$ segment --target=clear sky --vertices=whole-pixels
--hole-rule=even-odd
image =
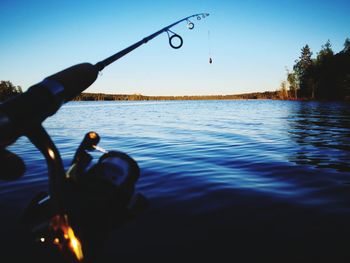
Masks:
[[[329,38],[335,52],[341,51],[346,37],[350,37],[350,1],[333,0],[323,1],[292,0],[260,1],[256,0],[236,1],[213,0],[143,1],[74,1],[62,0],[58,1],[38,0],[0,0],[0,80],[9,80],[16,85],[22,86],[24,90],[47,76],[77,63],[88,62],[94,63],[130,45],[148,35],[186,16],[200,12],[210,12],[209,18],[198,21],[194,18],[195,30],[187,30],[185,22],[172,29],[183,37],[184,45],[179,51],[169,47],[167,37],[165,33],[119,60],[104,70],[97,80],[87,91],[122,94],[140,93],[146,95],[177,95],[234,94],[257,91],[276,90],[285,76],[285,67],[291,69],[295,59],[299,57],[301,47],[308,43],[315,55]],[[209,46],[214,64],[208,64]],[[210,30],[210,41],[208,41],[208,30]]]

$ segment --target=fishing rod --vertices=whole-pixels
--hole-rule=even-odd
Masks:
[[[0,161],[2,168],[0,179],[11,180],[17,179],[25,173],[25,166],[21,158],[5,148],[12,144],[21,136],[26,135],[45,158],[48,170],[48,193],[37,197],[31,202],[24,217],[26,222],[39,236],[36,240],[56,246],[62,251],[71,251],[74,260],[80,261],[84,258],[82,246],[77,236],[89,236],[89,232],[94,227],[107,225],[105,221],[110,216],[110,223],[123,217],[123,213],[133,208],[134,186],[139,176],[139,168],[136,162],[131,157],[124,153],[116,151],[107,151],[97,146],[100,139],[99,135],[94,132],[87,133],[77,150],[69,169],[65,171],[60,154],[51,138],[42,125],[43,120],[56,113],[63,104],[71,100],[95,82],[99,72],[115,61],[164,32],[168,33],[169,43],[172,48],[177,49],[181,47],[183,43],[182,37],[169,29],[182,22],[187,20],[187,26],[191,31],[194,27],[194,23],[190,19],[196,17],[198,21],[208,16],[208,13],[199,13],[184,18],[161,29],[119,52],[95,64],[87,63],[78,64],[47,77],[41,82],[30,87],[26,92],[11,98],[0,104]],[[98,150],[104,153],[95,165],[91,166],[92,157],[87,151]],[[92,237],[98,236],[101,232],[98,228]],[[87,242],[92,249],[97,243]],[[175,39],[180,40],[179,44],[174,44]],[[77,231],[78,235],[74,234],[73,228]],[[139,207],[135,202],[135,208]],[[118,212],[113,211],[112,206]],[[86,230],[84,234],[84,226]]]
[[[182,37],[169,29],[184,21],[187,21],[187,26],[191,31],[194,27],[194,23],[190,21],[190,18],[195,17],[199,20],[208,16],[208,13],[200,13],[189,16],[169,25],[115,54],[93,65],[90,63],[83,63],[75,65],[46,78],[41,82],[31,87],[24,93],[9,99],[0,105],[0,148],[5,147],[11,144],[20,136],[25,135],[30,127],[39,125],[48,117],[54,114],[60,107],[64,103],[69,101],[93,84],[98,76],[98,72],[102,71],[104,68],[135,49],[151,40],[164,32],[168,33],[170,47],[177,49],[181,47],[183,43]],[[173,42],[177,37],[180,41],[180,45],[175,45]]]
[[[191,31],[194,27],[194,23],[190,19],[195,17],[198,21],[210,15],[207,13],[198,13],[184,18],[177,21],[148,36],[119,52],[99,62],[94,65],[90,63],[83,63],[75,65],[46,78],[41,82],[31,87],[24,93],[11,98],[0,105],[0,160],[7,164],[6,170],[12,174],[17,178],[21,176],[24,172],[23,166],[15,155],[4,149],[7,146],[15,142],[18,137],[25,135],[31,139],[34,144],[38,146],[38,141],[46,138],[45,131],[41,128],[41,124],[46,118],[55,114],[61,105],[71,100],[94,83],[98,76],[99,72],[109,65],[162,33],[167,32],[169,39],[169,43],[171,47],[177,49],[181,47],[183,43],[182,37],[169,29],[184,21],[187,21],[187,26]],[[45,145],[46,146],[38,147],[49,161],[52,155],[59,157],[58,152],[55,147],[47,146],[51,143],[49,139]],[[61,179],[57,178],[52,178],[49,186],[52,198],[56,199],[59,194]],[[62,174],[62,165],[60,159],[56,157],[56,164],[50,168]],[[177,46],[173,42],[177,38],[181,41]],[[56,203],[62,203],[58,199]]]
[[[117,53],[99,62],[95,65],[99,71],[103,70],[104,68],[135,49],[151,40],[161,34],[167,31],[169,39],[169,43],[172,48],[177,49],[181,47],[183,43],[183,39],[177,34],[169,30],[176,25],[184,21],[187,21],[187,26],[191,31],[194,27],[194,23],[189,20],[190,18],[195,17],[196,17],[198,21],[210,15],[207,13],[201,13],[199,14],[195,14],[182,19],[174,23],[169,25],[158,31],[146,37],[132,45]],[[176,38],[178,38],[180,41],[179,45],[174,45],[172,41]],[[173,35],[171,37],[169,34],[170,31]]]

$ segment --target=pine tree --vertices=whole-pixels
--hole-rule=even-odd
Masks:
[[[312,64],[313,63],[311,58],[312,54],[312,53],[308,45],[306,44],[301,50],[301,54],[298,60],[295,61],[296,63],[293,68],[299,78],[303,78],[301,77],[306,73],[308,69]]]
[[[308,45],[306,44],[301,50],[301,54],[298,60],[295,61],[296,63],[293,68],[296,74],[299,81],[300,92],[302,97],[308,97],[313,99],[315,94],[315,85],[314,80],[309,76],[313,74],[312,70],[313,62],[311,56],[312,58],[312,53]]]
[[[342,53],[349,53],[350,51],[350,39],[348,38],[347,37],[344,43],[344,50],[343,48]]]
[[[17,94],[22,93],[22,90],[20,86],[15,86],[9,81],[0,81],[0,101],[2,101]]]
[[[326,60],[328,60],[333,57],[334,53],[331,47],[331,44],[329,39],[324,46],[323,44],[321,48],[321,49],[317,55],[317,63],[321,63],[325,61]]]

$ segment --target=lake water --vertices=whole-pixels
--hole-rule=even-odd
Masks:
[[[149,198],[150,206],[142,215],[113,232],[99,258],[101,262],[145,262],[156,261],[199,262],[205,260],[216,262],[350,262],[350,104],[340,103],[302,102],[292,101],[237,100],[233,101],[177,101],[155,102],[72,102],[67,104],[54,116],[46,120],[44,124],[60,151],[67,167],[76,148],[87,131],[95,131],[101,135],[100,146],[106,149],[124,151],[137,161],[141,169],[141,176],[137,184],[137,190]],[[1,243],[6,244],[4,252],[15,243],[7,241],[10,232],[16,230],[17,218],[36,192],[47,190],[46,166],[42,157],[26,138],[21,138],[10,148],[24,159],[28,169],[22,180],[11,182],[0,182]]]

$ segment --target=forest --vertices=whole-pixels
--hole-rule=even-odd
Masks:
[[[344,42],[344,47],[339,53],[335,54],[332,49],[332,46],[329,40],[321,47],[315,58],[312,57],[313,53],[307,43],[301,50],[301,56],[296,60],[291,72],[287,71],[287,79],[282,82],[278,91],[280,99],[293,99],[316,100],[350,100],[350,39],[348,38]]]

